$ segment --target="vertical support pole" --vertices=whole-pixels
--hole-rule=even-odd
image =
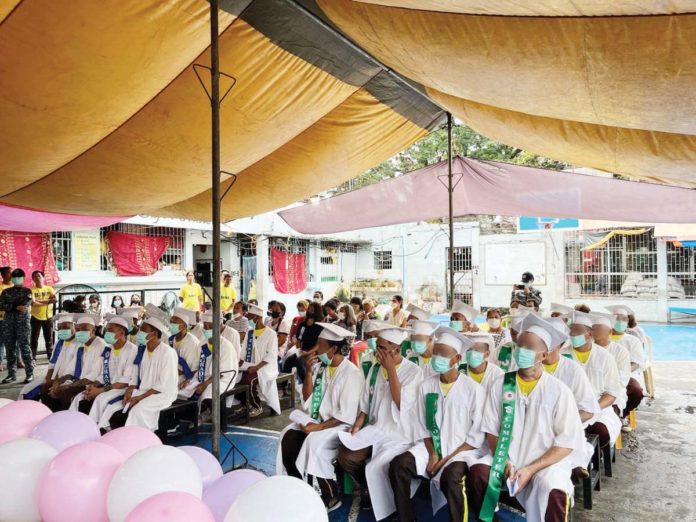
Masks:
[[[213,319],[213,355],[212,372],[213,376],[212,389],[212,453],[218,460],[220,455],[220,344],[221,324],[220,293],[221,289],[220,274],[221,253],[220,220],[220,131],[219,75],[218,0],[210,0],[211,73],[211,136],[212,140],[211,153],[212,176],[211,180],[212,190],[213,264],[213,301],[212,305]]]
[[[448,203],[449,233],[449,252],[448,254],[449,278],[448,309],[452,309],[454,298],[454,236],[453,213],[453,183],[452,160],[452,115],[448,111],[447,116],[447,146],[448,168]]]

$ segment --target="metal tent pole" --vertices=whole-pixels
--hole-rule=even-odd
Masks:
[[[219,63],[218,0],[210,0],[211,73],[211,134],[212,194],[213,260],[213,295],[212,299],[213,327],[212,399],[212,453],[218,460],[220,455],[220,345],[221,323],[220,295],[221,289],[220,273],[221,257],[220,218],[220,120]]]
[[[453,183],[452,160],[452,117],[451,113],[447,112],[447,146],[448,168],[448,198],[449,234],[449,251],[448,255],[449,275],[449,285],[448,308],[452,309],[454,298],[454,237],[453,214]]]

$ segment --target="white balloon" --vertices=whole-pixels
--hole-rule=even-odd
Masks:
[[[202,481],[199,469],[191,457],[178,449],[170,446],[153,446],[139,451],[126,460],[116,472],[109,487],[107,506],[110,522],[123,522],[129,513],[139,504],[146,499],[160,493],[172,491],[179,491],[189,493],[200,499],[202,495]]]
[[[13,400],[5,398],[0,398],[0,408],[1,408],[6,405],[11,403],[14,402]]]
[[[244,491],[231,506],[225,518],[225,522],[328,522],[328,514],[319,494],[305,482],[294,477],[277,475],[257,482]]]
[[[4,522],[37,522],[41,521],[36,494],[40,479],[45,469],[52,459],[57,455],[57,451],[51,446],[43,441],[26,438],[21,438],[0,445],[0,520]]]

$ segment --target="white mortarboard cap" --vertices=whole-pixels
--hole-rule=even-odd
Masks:
[[[435,332],[434,337],[435,335],[434,344],[443,344],[451,347],[459,353],[463,355],[467,350],[473,346],[473,342],[463,334],[447,326],[440,326]]]
[[[381,330],[385,328],[391,327],[390,323],[382,321],[374,320],[364,320],[362,329],[363,333],[370,333]]]
[[[84,324],[88,324],[96,327],[99,321],[98,316],[94,314],[84,313],[74,314],[73,319],[76,325]]]
[[[165,312],[155,305],[151,303],[145,304],[145,317],[154,317],[158,318],[162,322],[168,324],[169,320],[168,316]]]
[[[206,323],[212,323],[214,315],[212,311],[205,311],[201,316],[201,322]],[[221,319],[221,323],[222,321],[222,314],[220,315]]]
[[[74,318],[73,314],[69,313],[57,313],[53,318],[55,324],[58,324],[66,322],[73,322]]]
[[[551,303],[550,309],[550,313],[558,313],[566,315],[571,314],[575,310],[572,307],[557,303]]]
[[[495,342],[493,337],[491,334],[480,332],[474,332],[472,333],[463,334],[474,344],[477,343],[484,343],[488,345],[488,348],[491,352],[495,346]]]
[[[423,320],[416,320],[411,325],[411,335],[420,335],[429,336],[433,335],[434,331],[439,327],[439,323],[435,321]]]
[[[524,315],[528,313],[535,312],[535,308],[531,307],[529,307],[520,304],[515,308],[511,308],[510,311],[511,316],[516,317],[514,316]]]
[[[474,322],[476,318],[479,314],[480,310],[469,305],[459,300],[455,300],[452,308],[451,313],[458,313],[464,315],[469,322]]]
[[[382,338],[386,340],[395,344],[401,345],[407,337],[409,332],[407,329],[390,326],[390,327],[379,330],[378,337]]]
[[[196,312],[192,310],[182,307],[176,307],[173,312],[172,317],[177,317],[186,323],[187,325],[192,326],[196,324]]]
[[[431,313],[427,311],[422,308],[412,304],[409,304],[406,309],[410,315],[415,317],[419,320],[424,321],[428,321],[431,317]]]
[[[568,326],[564,320],[560,317],[556,317],[554,318],[550,318],[546,320],[551,323],[558,331],[567,337],[569,334],[570,330]]]
[[[121,326],[127,330],[129,330],[131,327],[127,318],[120,315],[107,313],[105,316],[105,320],[107,321],[106,327],[110,324],[115,324]]]
[[[335,324],[322,322],[319,322],[318,325],[322,327],[322,331],[320,332],[319,337],[330,341],[342,341],[351,337],[355,337],[355,333],[352,332]]]
[[[529,314],[525,318],[521,326],[523,330],[519,333],[532,333],[538,336],[545,343],[548,352],[564,343],[567,338],[567,336],[558,331],[551,323],[533,314]]]
[[[261,317],[265,317],[267,312],[257,305],[252,304],[250,303],[247,310],[249,314],[255,315]]]
[[[117,313],[122,316],[126,317],[132,320],[139,317],[141,310],[142,310],[140,306],[133,306],[131,307],[125,307],[117,309]]]
[[[593,326],[596,325],[600,325],[608,327],[613,328],[614,321],[615,319],[614,315],[609,314],[599,313],[594,312],[589,314],[592,321]]]
[[[511,323],[510,328],[516,332],[520,332],[520,328],[523,321],[526,316],[531,314],[529,311],[524,311],[517,315],[511,316]]]
[[[584,312],[578,311],[573,311],[571,318],[572,324],[579,324],[587,327],[592,329],[593,321],[591,317],[590,314]]]
[[[155,328],[161,332],[164,337],[169,337],[170,333],[169,326],[163,321],[157,317],[151,316],[146,318],[143,322],[143,324],[148,324]]]
[[[608,310],[615,315],[635,315],[632,309],[625,305],[615,305],[611,306],[604,307]]]

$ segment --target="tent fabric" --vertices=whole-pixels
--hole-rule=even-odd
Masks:
[[[7,175],[0,193],[1,203],[54,212],[105,215],[142,214],[202,219],[210,218],[210,106],[191,64],[209,64],[208,3],[204,0],[91,1],[47,3],[22,2],[0,26],[0,169]],[[221,1],[220,68],[235,78],[234,88],[221,106],[221,163],[223,170],[237,174],[240,184],[229,194],[230,208],[243,199],[245,216],[274,209],[355,176],[406,147],[425,134],[443,115],[443,111],[425,96],[382,68],[288,0],[242,1]],[[331,157],[354,161],[327,177]],[[355,139],[358,132],[374,139],[373,144]],[[276,191],[275,184],[292,185],[291,191]],[[228,220],[239,215],[236,209],[222,216]],[[232,82],[221,78],[222,91]],[[245,186],[250,189],[258,192],[237,192]]]
[[[31,233],[58,231],[67,231],[98,228],[108,226],[128,219],[132,216],[92,216],[84,215],[46,212],[4,205],[0,204],[0,230],[10,230]]]
[[[482,16],[380,6],[352,0],[316,0],[330,20],[368,52],[404,76],[425,86],[431,96],[475,129],[496,140],[552,157],[572,161],[588,157],[577,163],[613,171],[618,164],[620,174],[683,183],[694,182],[694,175],[684,171],[685,162],[693,166],[695,121],[691,116],[696,108],[696,53],[696,14],[659,16],[555,17]],[[492,114],[471,114],[470,103],[491,108]],[[614,153],[623,158],[629,150],[634,156],[633,162],[612,160]],[[525,138],[525,133],[540,132],[542,136]],[[462,6],[468,2],[451,2]],[[602,145],[601,155],[595,150]]]
[[[546,216],[560,218],[590,218],[661,223],[686,223],[696,221],[696,190],[541,169],[498,162],[476,160],[456,156],[453,160],[453,216],[484,214],[514,216]],[[448,212],[447,162],[443,161],[423,168],[416,171],[312,204],[304,205],[283,211],[279,214],[293,229],[304,234],[326,234],[373,227],[436,219],[446,217]]]

